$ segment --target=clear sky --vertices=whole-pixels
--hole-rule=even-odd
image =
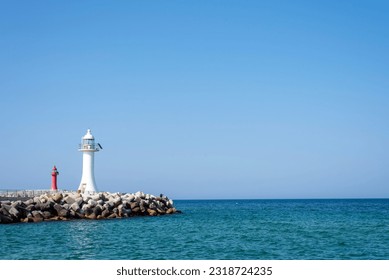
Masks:
[[[82,155],[77,149],[81,138],[89,127],[104,149],[95,155],[95,175],[98,188],[104,191],[163,193],[175,199],[221,198],[389,198],[389,1],[231,1],[227,0],[185,1],[0,1],[0,189],[50,188],[51,168],[56,164],[60,173],[58,180],[59,188],[76,189],[81,179]]]

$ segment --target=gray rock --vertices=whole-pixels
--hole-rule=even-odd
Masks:
[[[150,216],[156,216],[157,215],[157,211],[151,209],[147,209],[147,213],[148,212]]]
[[[114,204],[113,201],[109,201],[104,204],[105,208],[110,210],[110,211],[114,208]]]
[[[80,208],[79,204],[75,201],[73,204],[72,203],[70,207],[71,209],[72,210],[76,212],[80,210]]]
[[[87,203],[93,207],[97,205],[97,202],[95,200],[91,199],[88,201],[89,202]]]
[[[84,203],[88,203],[89,201],[90,199],[91,201],[91,197],[87,195],[84,195],[82,196]]]
[[[109,210],[107,209],[106,209],[102,211],[101,216],[105,218],[106,218],[111,214]]]
[[[137,207],[139,207],[139,203],[137,202],[134,202],[130,203],[130,208],[133,209]]]
[[[157,208],[157,207],[154,202],[153,202],[149,204],[149,209],[156,210]]]
[[[81,207],[84,202],[83,198],[81,197],[77,197],[75,200],[77,204]]]
[[[70,205],[76,202],[75,198],[74,198],[71,196],[66,196],[63,200],[68,204]]]
[[[25,209],[30,212],[31,211],[35,210],[36,209],[34,204],[29,204],[31,205],[28,205]]]
[[[102,198],[100,194],[100,193],[96,194],[95,194],[91,196],[91,200],[92,199],[96,201],[100,200]]]
[[[139,191],[134,194],[135,196],[140,198],[143,199],[145,198],[145,194],[143,192]]]
[[[39,203],[35,204],[35,208],[38,210],[45,211],[50,211],[50,210],[52,207],[49,202],[45,202],[47,203]]]
[[[55,203],[54,208],[56,211],[58,216],[61,217],[67,217],[69,214],[69,210],[66,209],[61,206],[63,205],[57,204],[56,205]]]
[[[43,216],[39,216],[37,217],[33,217],[32,220],[34,222],[42,222],[44,220]],[[29,219],[28,219],[29,221],[31,220]]]
[[[130,194],[126,196],[126,199],[130,202],[134,201],[135,197],[134,195]]]
[[[47,220],[53,217],[52,213],[49,211],[44,211],[43,210],[42,215],[45,220]]]
[[[101,199],[97,201],[97,204],[103,206],[104,204],[104,200]]]
[[[20,217],[20,213],[15,207],[11,207],[9,211],[8,209],[9,214],[13,217],[19,219]]]
[[[123,205],[122,204],[117,207],[118,211],[118,216],[122,217],[123,215],[123,211],[122,211],[123,209]]]
[[[8,224],[9,223],[13,223],[14,221],[9,215],[5,215],[2,213],[0,213],[0,223]]]
[[[72,209],[70,209],[69,212],[69,217],[74,219],[75,218],[77,217],[77,212]]]
[[[51,198],[52,198],[55,203],[60,203],[60,201],[61,201],[63,197],[62,193],[57,193],[53,194]]]
[[[87,215],[84,216],[88,219],[96,219],[97,218],[96,214],[92,212],[91,214]]]
[[[85,217],[86,216],[82,213],[80,213],[76,212],[76,217],[80,219],[84,219]]]
[[[15,208],[19,207],[17,206],[23,206],[21,205],[25,206],[24,202],[23,204],[22,201],[18,200],[19,201],[15,201],[11,203],[11,206]]]
[[[43,221],[44,217],[41,211],[34,211],[30,214],[32,214],[33,218],[36,218],[41,221],[42,219]]]
[[[64,204],[62,204],[62,208],[67,209],[65,210],[70,210],[70,205],[66,203]]]
[[[122,210],[122,215],[126,217],[129,217],[130,216],[132,212],[131,209],[127,209],[123,207]]]
[[[114,207],[118,207],[122,202],[121,198],[119,197],[118,197],[113,200],[114,206]]]
[[[101,205],[97,205],[97,206],[93,208],[93,213],[94,213],[96,217],[100,215],[101,215],[101,214],[103,210],[102,211],[102,207]]]
[[[114,213],[111,214],[107,217],[108,219],[117,218],[117,215]]]

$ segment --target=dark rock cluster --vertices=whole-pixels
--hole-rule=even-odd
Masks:
[[[141,192],[124,194],[120,193],[114,193],[102,192],[88,195],[75,192],[63,193],[58,192],[53,194],[45,194],[23,201],[19,200],[15,201],[0,201],[0,223],[37,222],[52,220],[91,219],[107,219],[138,216],[154,216],[177,213],[182,213],[174,207],[173,201],[163,195],[158,196],[158,197]]]

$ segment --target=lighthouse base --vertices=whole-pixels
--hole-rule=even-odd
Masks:
[[[97,188],[94,188],[96,187],[90,185],[90,184],[85,183],[81,183],[78,189],[78,192],[83,193],[89,194],[93,194],[98,192]]]

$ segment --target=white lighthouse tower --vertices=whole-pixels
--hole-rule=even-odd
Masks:
[[[95,140],[92,134],[90,129],[88,129],[86,135],[82,137],[81,143],[79,149],[79,151],[83,152],[83,161],[82,176],[80,184],[78,190],[82,193],[94,193],[98,191],[96,185],[94,175],[94,153],[99,151],[102,147],[99,143],[95,144]]]

